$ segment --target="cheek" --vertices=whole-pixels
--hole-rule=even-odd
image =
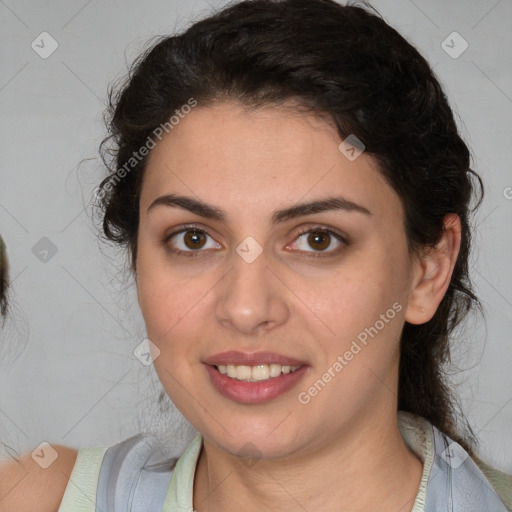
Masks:
[[[385,312],[397,300],[399,276],[395,276],[382,258],[369,259],[356,257],[348,264],[340,269],[336,274],[324,282],[324,286],[318,287],[315,293],[310,295],[310,299],[315,311],[323,317],[328,317],[330,322],[338,326],[337,332],[343,325],[344,329],[336,334],[345,337],[349,334],[346,329],[355,329],[363,327],[370,321],[374,322],[380,314]]]
[[[314,399],[318,407],[330,410],[332,415],[343,414],[348,410],[368,401],[374,396],[381,396],[379,391],[393,389],[400,334],[403,324],[403,307],[397,282],[401,279],[400,275],[383,272],[386,267],[383,257],[378,264],[377,260],[372,267],[368,265],[351,267],[351,271],[340,275],[323,296],[324,309],[323,313],[319,310],[319,314],[335,335],[317,339],[319,356],[311,376],[301,389],[300,399]]]
[[[372,252],[372,258],[357,258],[338,275],[323,292],[319,289],[317,297],[323,297],[318,303],[318,314],[326,323],[335,337],[330,336],[321,341],[328,356],[320,365],[322,371],[333,364],[340,354],[343,358],[342,362],[344,378],[340,380],[360,383],[359,378],[373,376],[367,368],[372,368],[377,375],[384,375],[395,356],[398,346],[405,308],[403,291],[407,283],[407,270],[406,260],[392,263],[390,254],[381,247]],[[395,251],[395,257],[399,258]]]
[[[198,362],[201,338],[206,329],[199,324],[206,315],[204,301],[199,300],[203,295],[193,283],[187,283],[169,278],[164,278],[155,270],[152,274],[146,273],[144,279],[139,280],[138,285],[139,302],[146,326],[147,336],[158,349],[158,354],[153,360],[155,370],[167,393],[175,405],[182,410],[187,410],[187,402],[190,398],[190,394],[198,394],[194,387]]]
[[[159,278],[159,274],[157,268],[152,268],[145,266],[141,258],[138,263],[137,276],[137,292],[139,304],[145,322],[149,337],[154,341],[158,340],[166,329],[169,330],[175,322],[179,315],[175,308],[169,307],[176,289],[171,286],[167,286],[165,279]]]
[[[137,287],[138,291],[139,303],[150,339],[160,342],[170,338],[177,332],[183,329],[187,317],[192,315],[195,306],[199,306],[199,300],[201,293],[190,283],[185,284],[177,280],[170,279],[155,272],[154,276],[145,273],[144,278],[139,279]]]
[[[185,340],[193,338],[202,330],[201,322],[205,321],[210,298],[208,291],[211,287],[207,278],[192,279],[169,267],[169,262],[159,261],[155,258],[149,258],[144,249],[140,249],[137,262],[137,292],[139,305],[145,322],[148,336],[162,351],[176,350],[180,347],[192,347],[192,343],[169,343],[173,340]]]

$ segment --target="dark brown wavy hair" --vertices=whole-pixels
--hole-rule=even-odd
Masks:
[[[193,97],[201,107],[223,100],[235,100],[251,108],[279,104],[291,99],[305,111],[327,116],[337,128],[341,139],[353,133],[365,144],[367,153],[377,161],[382,174],[399,196],[404,207],[406,233],[411,253],[435,245],[443,234],[443,219],[448,213],[458,214],[462,227],[461,246],[449,287],[434,317],[423,325],[405,324],[402,334],[399,373],[398,408],[424,417],[471,452],[475,437],[449,387],[446,370],[450,355],[449,336],[473,307],[482,308],[473,291],[468,270],[471,236],[469,216],[483,197],[482,180],[470,167],[470,152],[458,132],[454,116],[439,82],[425,59],[368,4],[341,5],[332,0],[250,0],[232,3],[174,36],[160,38],[135,61],[126,80],[109,90],[110,105],[107,114],[108,136],[102,143],[101,154],[110,173],[98,188],[104,235],[111,241],[126,245],[131,253],[131,265],[135,268],[140,195],[147,155],[120,178],[118,172],[150,138],[154,139],[154,131]]]

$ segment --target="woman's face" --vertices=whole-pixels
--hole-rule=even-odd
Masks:
[[[139,301],[154,350],[156,372],[169,396],[191,423],[211,442],[230,453],[267,457],[289,456],[328,446],[332,440],[378,423],[384,411],[396,411],[399,336],[407,313],[408,296],[415,284],[415,264],[407,249],[403,211],[399,198],[378,171],[372,157],[351,150],[343,154],[336,130],[320,118],[275,107],[246,112],[235,103],[221,103],[209,108],[195,107],[159,142],[150,155],[141,194],[136,273]]]

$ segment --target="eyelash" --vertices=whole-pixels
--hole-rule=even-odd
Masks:
[[[174,236],[191,231],[206,235],[212,238],[206,231],[194,225],[187,225],[165,236],[161,243],[167,246],[170,251],[178,255],[182,255],[188,257],[197,257],[206,251],[198,250],[184,251],[170,247],[169,242]],[[332,236],[342,243],[345,246],[349,244],[345,236],[338,232],[332,229],[320,226],[306,227],[298,233],[294,239],[295,240],[303,235],[311,232],[325,234]],[[306,257],[321,258],[333,257],[339,253],[343,247],[331,251],[326,252],[322,251],[306,251]],[[297,250],[296,252],[301,252],[303,251]]]

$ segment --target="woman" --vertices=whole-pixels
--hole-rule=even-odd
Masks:
[[[330,0],[260,0],[237,3],[198,23],[179,36],[165,38],[139,59],[126,84],[113,96],[110,134],[104,154],[110,173],[96,192],[104,207],[104,235],[128,247],[155,368],[168,396],[200,433],[177,461],[162,458],[162,448],[152,435],[138,435],[110,448],[87,449],[57,458],[58,466],[35,482],[47,481],[59,472],[60,480],[44,502],[60,503],[59,511],[130,510],[201,511],[262,510],[497,511],[511,510],[511,479],[477,459],[471,429],[458,428],[454,399],[443,376],[443,365],[449,355],[449,336],[477,301],[468,275],[470,204],[480,180],[470,168],[468,149],[460,137],[443,91],[425,60],[396,31],[368,9],[342,6]]]

